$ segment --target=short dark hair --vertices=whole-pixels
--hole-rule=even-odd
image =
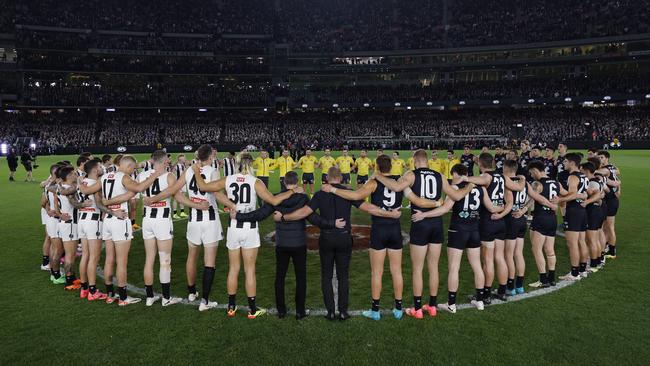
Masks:
[[[576,153],[567,153],[565,156],[565,160],[571,161],[572,162],[577,166],[579,167],[581,163],[582,157],[580,154]]]
[[[80,156],[84,156],[85,157],[90,158],[91,155],[92,157],[92,153],[90,152],[84,152],[80,153]]]
[[[167,154],[165,151],[161,150],[155,150],[151,155],[151,159],[155,162],[162,162],[167,155]]]
[[[212,148],[209,144],[204,144],[199,147],[197,151],[197,157],[201,162],[207,161],[210,157],[212,153]]]
[[[548,150],[554,151],[556,150],[554,146],[548,145],[544,148]]]
[[[101,163],[101,161],[96,159],[95,159],[88,161],[84,166],[84,171],[86,175],[89,175],[91,171]]]
[[[589,162],[585,162],[580,165],[580,168],[588,171],[593,174],[594,173],[596,169],[593,163]]]
[[[593,148],[590,148],[586,151],[594,153],[598,153],[599,149],[595,147],[591,147]]]
[[[610,153],[606,150],[600,150],[596,153],[599,155],[605,156],[605,157],[609,159],[610,157]]]
[[[55,177],[57,174],[57,172],[61,165],[62,164],[56,163],[51,165],[49,170],[50,174],[54,175]]]
[[[480,165],[487,168],[491,168],[493,165],[494,160],[493,156],[489,153],[481,153],[479,156],[479,161]]]
[[[391,160],[388,156],[384,155],[381,155],[377,157],[376,162],[378,168],[381,173],[389,173],[391,169],[392,165]]]
[[[287,171],[284,178],[284,184],[287,185],[296,185],[298,182],[298,175],[296,172],[292,171]]]
[[[88,156],[80,155],[76,161],[77,167],[79,167],[83,164],[89,161],[90,160]]]
[[[110,161],[112,157],[111,156],[110,154],[107,154],[103,155],[101,161],[103,162],[101,163],[106,163]]]
[[[461,164],[457,164],[453,166],[450,171],[452,174],[455,173],[458,175],[463,176],[468,174],[468,169],[465,165]]]
[[[516,171],[518,169],[518,165],[519,166],[517,161],[513,160],[509,159],[511,160],[506,160],[504,163],[504,168],[508,168],[507,169]]]
[[[538,160],[534,160],[530,162],[529,162],[527,166],[528,171],[532,170],[533,169],[543,172],[545,171],[545,167],[543,162]]]
[[[69,166],[60,167],[57,171],[57,177],[60,179],[65,180],[68,176],[70,174],[74,172],[75,171],[74,167],[67,165]]]
[[[448,149],[447,152],[450,153],[454,154],[454,150],[452,149]]]
[[[601,165],[600,159],[596,157],[592,157],[587,159],[588,161],[589,162],[593,164],[596,170],[600,169]]]

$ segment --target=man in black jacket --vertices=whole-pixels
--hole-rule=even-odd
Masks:
[[[321,284],[325,305],[328,313],[326,319],[335,320],[335,308],[334,293],[332,281],[335,265],[338,283],[338,307],[340,320],[345,320],[350,317],[347,311],[348,307],[349,287],[349,266],[352,249],[352,240],[350,218],[352,205],[374,216],[399,218],[400,214],[399,210],[390,211],[384,210],[377,206],[362,200],[354,201],[349,201],[335,195],[337,189],[348,189],[341,184],[342,175],[339,169],[332,166],[328,171],[327,181],[332,187],[331,193],[320,191],[316,193],[306,206],[286,215],[277,211],[274,215],[274,221],[292,221],[304,219],[318,210],[323,220],[333,220],[341,217],[345,222],[345,227],[325,230],[321,230],[319,241],[319,251],[321,262]]]
[[[290,260],[293,261],[296,279],[296,319],[302,319],[308,315],[305,308],[306,288],[306,257],[307,253],[306,240],[306,224],[304,219],[296,221],[278,222],[276,226],[275,238],[276,246],[276,272],[275,287],[276,305],[279,317],[284,319],[287,311],[285,301],[285,279]],[[257,210],[247,213],[239,213],[231,210],[231,217],[239,221],[261,221],[276,211],[286,214],[293,212],[305,206],[309,200],[308,196],[303,193],[295,193],[276,207],[266,204]],[[342,228],[347,224],[343,219],[329,220],[322,219],[319,215],[313,213],[306,218],[310,223],[323,229],[330,230],[336,227]],[[293,189],[297,187],[298,179],[297,173],[290,171],[284,176],[285,189]]]
[[[8,166],[10,171],[10,175],[9,180],[11,181],[15,181],[15,173],[17,169],[18,165],[18,158],[13,148],[10,148],[9,153],[7,157]]]

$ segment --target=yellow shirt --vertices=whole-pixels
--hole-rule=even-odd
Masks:
[[[399,158],[397,159],[391,159],[391,169],[390,174],[394,176],[400,176],[403,174],[404,168],[406,164],[404,160]]]
[[[268,177],[271,169],[272,171],[275,165],[275,160],[271,158],[264,159],[261,157],[257,157],[253,163],[253,167],[256,172],[256,176],[261,177]]]
[[[275,165],[279,170],[279,174],[280,178],[285,176],[287,172],[292,170],[295,163],[292,157],[291,156],[287,156],[287,157],[282,156],[278,158],[277,157],[275,164]]]
[[[410,170],[415,170],[414,162],[414,158],[413,157],[409,157],[406,162],[407,162],[407,169]]]
[[[372,168],[373,164],[371,160],[367,157],[361,157],[357,159],[355,163],[358,169],[357,174],[360,176],[368,176],[370,168]]]
[[[319,160],[319,162],[320,168],[323,174],[327,174],[328,171],[330,167],[331,167],[336,163],[335,159],[331,156],[322,156]]]
[[[302,169],[303,173],[313,173],[315,169],[315,165],[317,161],[316,157],[312,155],[309,156],[305,155],[300,158],[298,164],[301,169]]]
[[[341,171],[342,174],[349,174],[351,171],[352,167],[354,164],[354,159],[350,156],[340,156],[336,159],[336,163]]]
[[[446,171],[446,160],[438,159],[429,159],[428,162],[428,168],[437,172],[441,174],[445,175]]]
[[[460,159],[456,158],[452,159],[447,161],[445,173],[445,176],[448,178],[446,179],[451,179],[451,170],[453,167],[454,166],[461,163]]]

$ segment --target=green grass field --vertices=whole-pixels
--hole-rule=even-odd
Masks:
[[[576,284],[543,296],[507,304],[487,307],[485,311],[465,310],[419,321],[407,318],[398,321],[386,316],[378,323],[357,316],[346,322],[329,322],[317,315],[299,322],[291,317],[281,320],[273,316],[252,320],[240,316],[230,320],[222,309],[199,313],[196,307],[184,305],[145,308],[144,303],[125,308],[80,300],[77,293],[69,293],[48,281],[48,274],[39,270],[44,230],[40,223],[38,185],[23,182],[25,171],[19,168],[16,182],[8,183],[6,159],[1,159],[0,208],[0,276],[3,280],[0,318],[1,364],[82,364],[106,362],[121,364],[188,364],[211,363],[260,365],[273,364],[477,364],[647,364],[650,353],[650,313],[645,306],[649,302],[650,254],[648,221],[650,202],[647,191],[649,151],[615,151],[612,160],[621,170],[623,178],[622,200],[617,223],[619,257],[607,263],[605,269]],[[367,251],[354,252],[351,267],[351,309],[364,309],[370,306],[370,271]],[[258,261],[258,305],[273,308],[274,248],[263,242]],[[172,290],[175,295],[186,296],[185,265],[186,254],[185,221],[175,222],[175,241],[173,254]],[[309,253],[307,306],[313,309],[322,308],[318,253]],[[211,298],[221,303],[227,302],[226,290],[227,254],[222,241],[217,258],[217,272]],[[143,245],[139,232],[133,242],[129,264],[129,283],[142,287]],[[410,260],[407,247],[404,252],[404,306],[412,306]],[[459,302],[464,302],[473,289],[469,267],[463,258]],[[568,270],[568,258],[564,239],[557,238],[558,275]],[[50,164],[64,157],[40,157],[35,175],[38,181],[45,179]],[[386,309],[392,307],[392,291],[389,273],[386,267],[381,306]],[[525,250],[527,258],[526,285],[537,278],[528,239]],[[441,260],[441,284],[438,297],[440,302],[446,301],[446,257],[444,253]],[[287,304],[292,307],[294,276],[289,269]],[[353,217],[353,224],[369,224],[369,217],[357,211]],[[275,228],[267,218],[259,231],[263,236]],[[238,300],[239,304],[246,304],[241,273]],[[403,213],[403,231],[408,233],[410,215]],[[278,191],[277,178],[271,178],[271,191]],[[160,291],[156,277],[155,290]],[[200,269],[197,286],[200,290]]]

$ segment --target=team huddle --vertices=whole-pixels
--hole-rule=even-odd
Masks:
[[[276,306],[279,317],[287,316],[283,287],[289,262],[293,261],[296,277],[296,319],[306,318],[306,221],[320,229],[319,250],[323,298],[328,320],[348,319],[349,267],[352,249],[351,206],[370,214],[371,308],[361,314],[375,320],[381,319],[380,300],[384,263],[388,256],[394,296],[391,313],[395,318],[435,316],[440,309],[455,313],[462,255],[465,251],[474,276],[475,293],[469,302],[480,311],[494,299],[504,300],[525,292],[524,238],[529,226],[531,248],[540,278],[528,286],[539,289],[556,285],[556,281],[577,281],[602,268],[606,258],[616,258],[615,222],[621,190],[621,176],[617,167],[611,164],[609,151],[590,149],[586,160],[581,153],[567,152],[567,146],[559,143],[557,158],[553,147],[533,145],[523,140],[520,153],[498,146],[493,156],[486,148],[476,157],[467,146],[459,159],[449,149],[446,159],[438,159],[436,151],[415,150],[407,160],[378,151],[376,159],[370,159],[364,150],[356,160],[345,150],[335,159],[329,150],[318,160],[309,149],[296,163],[286,150],[275,160],[264,151],[255,160],[247,150],[218,160],[212,146],[202,144],[191,163],[180,153],[175,164],[164,150],[153,151],[150,159],[138,164],[132,155],[93,157],[89,152],[79,156],[75,166],[64,160],[51,166],[49,179],[42,183],[41,216],[45,231],[41,269],[50,272],[50,282],[80,293],[80,298],[127,306],[143,300],[127,293],[127,267],[133,232],[140,229],[145,247],[144,279],[147,307],[160,301],[163,307],[181,303],[184,298],[171,296],[171,280],[174,219],[187,218],[187,302],[197,302],[200,312],[216,308],[217,302],[210,301],[218,244],[225,237],[219,215],[229,215],[225,239],[228,252],[227,315],[234,318],[239,310],[237,303],[238,279],[243,261],[248,318],[253,319],[267,313],[256,302],[256,261],[260,245],[259,222],[272,215],[276,228]],[[413,307],[403,308],[402,250],[403,244],[401,216],[404,199],[410,207],[409,251],[412,273]],[[556,277],[555,237],[558,231],[557,213],[561,214],[569,255],[570,269],[566,275]],[[445,238],[447,243],[448,271],[447,301],[438,303],[439,263]],[[267,189],[272,170],[279,170],[281,192],[275,195]],[[202,288],[198,295],[196,273],[202,246],[203,250]],[[154,267],[157,256],[162,295],[154,293]],[[98,288],[97,277],[103,250],[104,292]],[[316,168],[322,169],[322,189],[314,193]],[[423,303],[425,264],[428,270],[429,300]],[[142,201],[142,226],[135,224],[138,200]],[[336,271],[338,304],[331,285]],[[448,229],[443,228],[442,216],[450,214]],[[354,173],[357,177],[354,189],[350,183]],[[479,175],[474,175],[474,165],[478,165]],[[301,181],[295,168],[302,170]]]

